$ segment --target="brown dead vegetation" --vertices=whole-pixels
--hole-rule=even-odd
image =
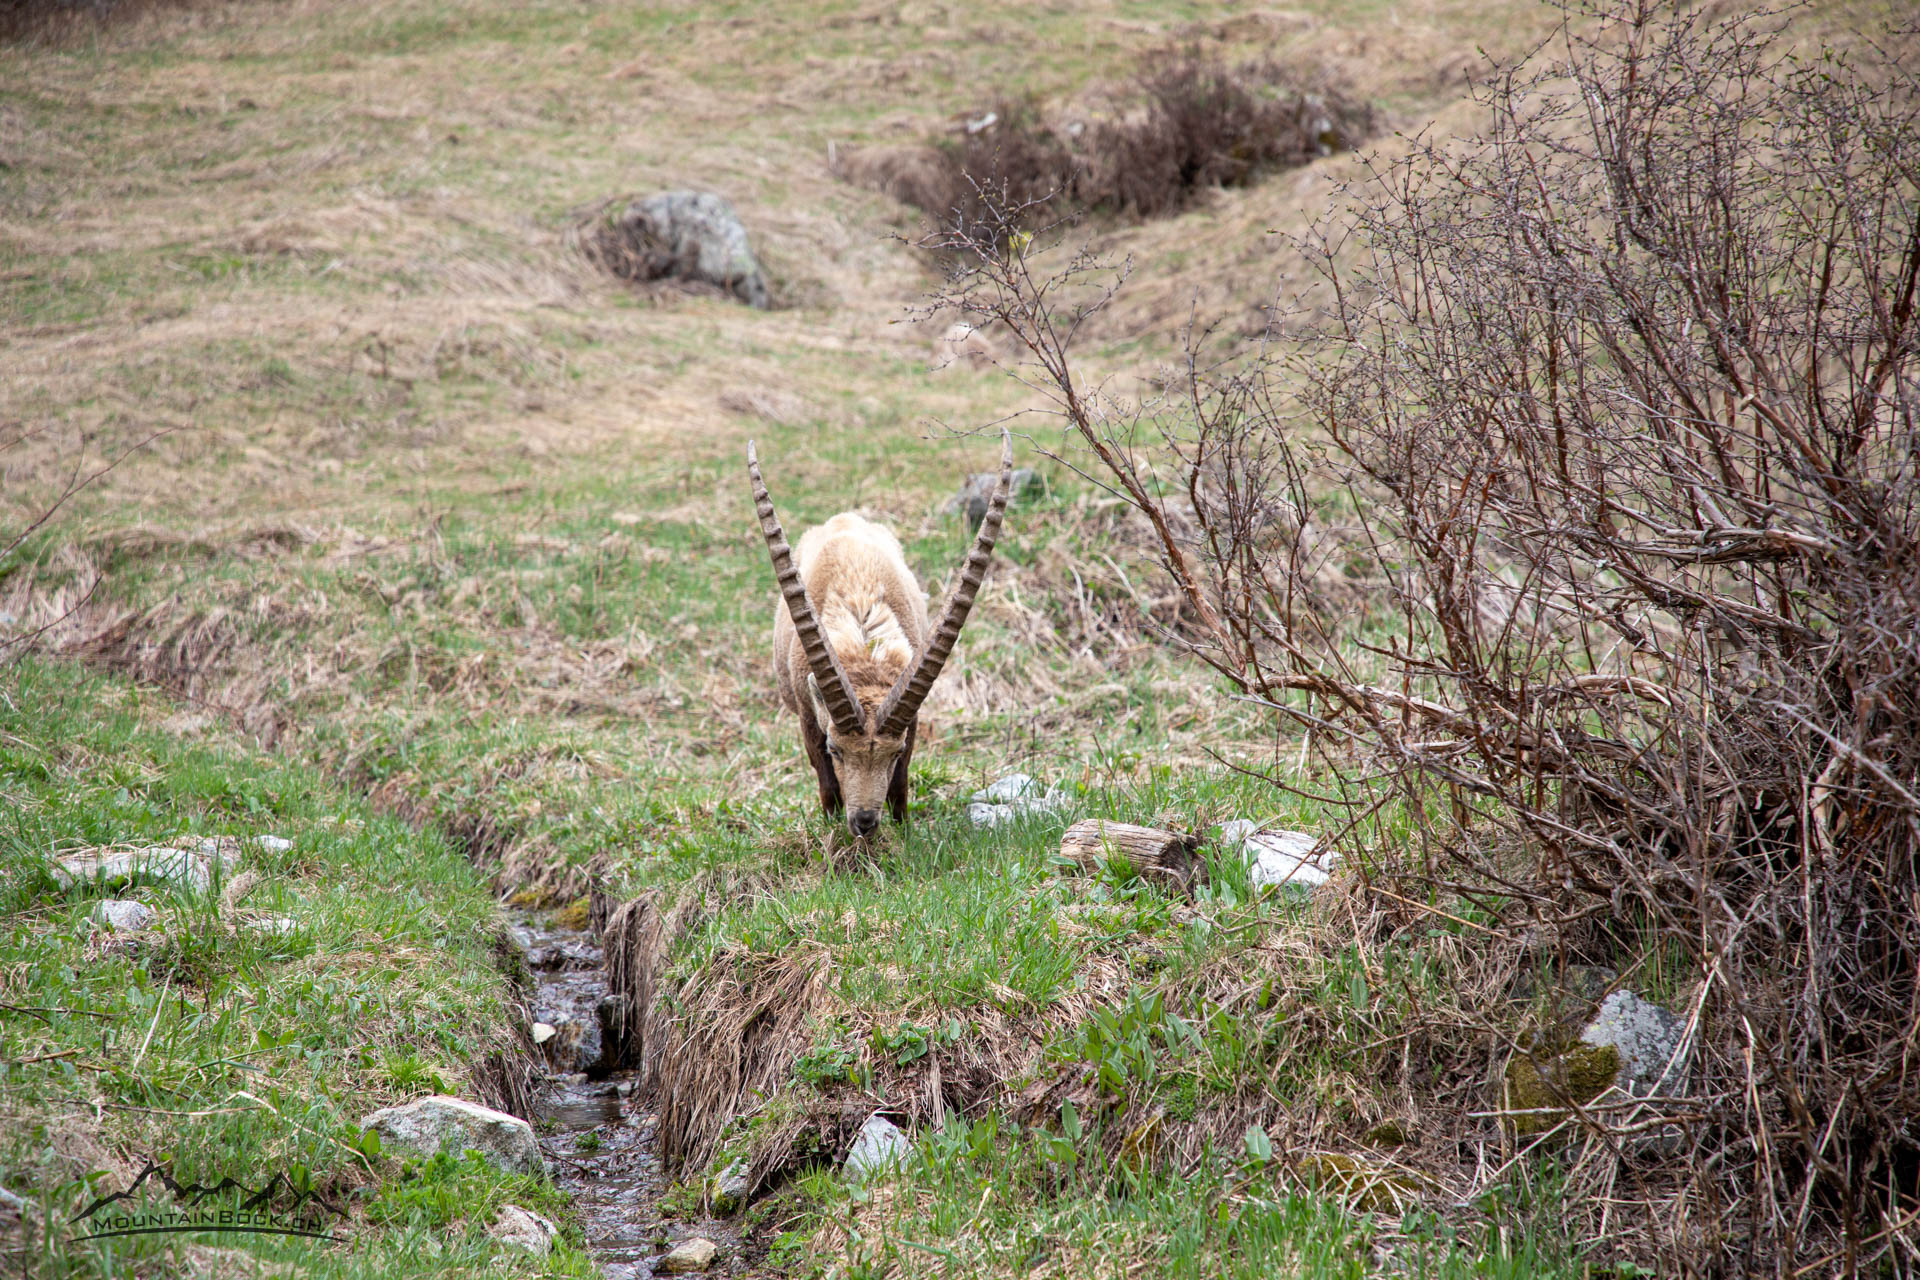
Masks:
[[[977,228],[1007,210],[1020,210],[1023,225],[1086,211],[1126,222],[1178,214],[1210,190],[1246,186],[1273,172],[1357,147],[1377,128],[1374,110],[1316,72],[1312,89],[1301,89],[1299,73],[1270,60],[1231,64],[1191,46],[1149,54],[1132,81],[1090,92],[1064,107],[1050,108],[1030,99],[1003,99],[969,117],[954,136],[929,145],[852,151],[837,160],[840,176],[923,210],[941,227]]]

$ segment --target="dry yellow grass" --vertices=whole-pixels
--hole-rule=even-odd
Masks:
[[[1070,93],[1126,72],[1135,55],[1173,40],[1199,39],[1330,66],[1411,122],[1456,96],[1475,45],[1493,35],[1513,49],[1553,16],[1534,5],[1420,5],[1147,17],[1148,6],[827,5],[739,15],[705,9],[574,10],[423,1],[396,5],[214,5],[154,14],[78,45],[0,51],[0,153],[12,176],[0,197],[1,418],[39,433],[5,455],[8,501],[23,501],[83,450],[96,457],[156,426],[178,430],[105,483],[90,509],[320,518],[349,505],[390,511],[423,491],[487,483],[508,472],[551,473],[594,451],[732,452],[749,423],[725,405],[744,388],[816,405],[861,427],[913,430],[922,419],[973,422],[1023,402],[1020,391],[989,374],[919,378],[938,328],[898,322],[935,280],[892,235],[918,215],[831,177],[829,146],[921,137],[998,92]],[[566,211],[606,195],[684,185],[716,189],[738,205],[790,308],[762,316],[703,299],[626,305],[623,285],[597,277],[565,245]],[[1186,218],[1101,237],[1112,252],[1136,256],[1143,287],[1104,324],[1102,337],[1164,343],[1196,299],[1203,315],[1253,314],[1274,289],[1274,237],[1325,209],[1325,177],[1351,168],[1338,161],[1215,202]]]

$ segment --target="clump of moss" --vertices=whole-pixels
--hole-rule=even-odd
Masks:
[[[1510,1059],[1505,1074],[1506,1111],[1514,1113],[1508,1117],[1515,1135],[1525,1136],[1550,1130],[1564,1121],[1566,1103],[1584,1104],[1596,1098],[1614,1083],[1620,1068],[1620,1056],[1613,1046],[1580,1043],[1554,1054],[1517,1053]]]
[[[1365,1141],[1376,1146],[1397,1146],[1406,1145],[1412,1140],[1405,1125],[1399,1119],[1389,1118],[1374,1125],[1365,1133]]]

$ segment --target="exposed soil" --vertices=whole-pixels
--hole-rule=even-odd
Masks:
[[[608,991],[601,949],[586,932],[542,927],[523,914],[514,929],[535,982],[531,1004],[535,1020],[557,1029],[545,1045],[548,1069],[537,1095],[535,1121],[554,1181],[572,1197],[589,1250],[609,1280],[638,1280],[652,1276],[660,1259],[684,1238],[705,1237],[720,1247],[710,1274],[747,1275],[737,1231],[722,1220],[678,1220],[660,1204],[670,1185],[655,1154],[657,1117],[642,1106],[638,1070],[605,1071],[596,1008]]]

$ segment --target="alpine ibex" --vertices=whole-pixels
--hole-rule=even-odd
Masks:
[[[1003,430],[1003,453],[998,484],[937,629],[929,635],[924,592],[904,561],[899,544],[891,532],[854,513],[842,513],[801,537],[797,567],[760,472],[753,442],[746,453],[756,507],[782,595],[774,620],[774,663],[781,704],[799,718],[802,741],[817,778],[822,808],[830,817],[845,809],[850,830],[863,837],[879,826],[882,798],[896,823],[905,820],[917,714],[959,636],[988,566],[1008,499],[1012,459],[1011,438]]]

